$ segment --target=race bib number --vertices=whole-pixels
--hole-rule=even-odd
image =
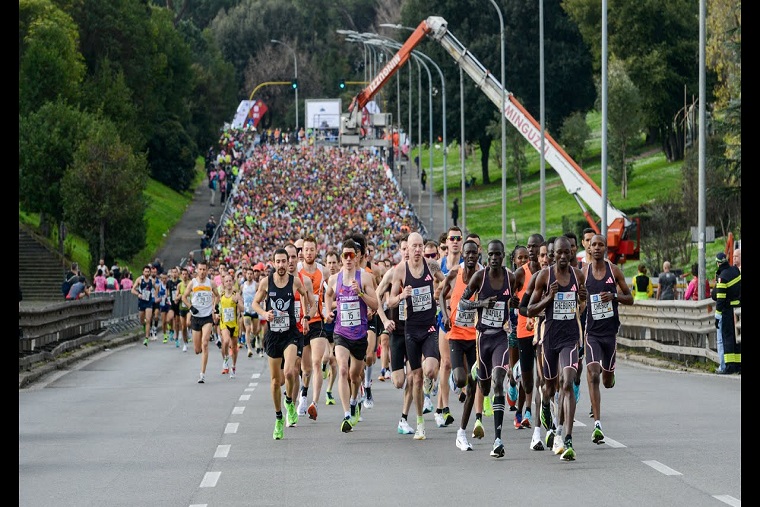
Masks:
[[[231,307],[225,307],[221,310],[223,310],[223,318],[225,323],[234,322],[236,319],[235,312],[235,308]]]
[[[203,291],[199,292],[193,292],[192,304],[198,308],[211,307],[212,303],[212,293],[209,291]]]
[[[413,288],[411,297],[412,303],[412,312],[422,312],[432,308],[432,295],[430,286]]]
[[[344,327],[355,327],[361,324],[360,301],[353,301],[351,302],[340,302],[340,324]]]
[[[300,300],[296,300],[295,303],[294,307],[294,311],[295,317],[297,322],[300,321],[301,315],[301,305]]]
[[[483,308],[481,317],[481,321],[484,326],[495,328],[499,328],[502,327],[504,320],[506,306],[506,302],[502,301],[496,301],[493,308]]]
[[[172,301],[176,301],[178,298],[178,289],[174,288],[176,289],[173,289],[171,295]]]
[[[576,297],[576,293],[572,291],[568,292],[558,292],[554,298],[553,307],[553,320],[570,320],[575,318],[577,305],[575,297]]]
[[[282,311],[273,309],[274,316],[273,320],[269,324],[270,330],[274,332],[284,332],[289,330],[290,326],[290,319],[287,311]]]
[[[399,321],[405,321],[406,319],[406,300],[402,299],[399,304],[398,308],[399,316]]]
[[[589,297],[591,315],[594,320],[603,320],[614,316],[612,301],[604,302],[601,299],[601,294],[590,294]]]
[[[457,311],[455,319],[455,325],[462,327],[466,327],[470,328],[475,326],[476,309],[466,310],[462,310],[461,308],[457,308]]]
[[[147,288],[140,290],[140,299],[144,301],[149,301],[151,298],[151,290]]]

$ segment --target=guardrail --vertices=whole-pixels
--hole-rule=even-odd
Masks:
[[[715,302],[709,298],[701,301],[680,301],[638,300],[632,305],[618,305],[621,323],[618,335],[617,342],[626,347],[649,350],[654,349],[672,358],[679,359],[700,357],[718,363],[715,322]],[[741,308],[735,309],[737,336],[737,343],[741,343]]]

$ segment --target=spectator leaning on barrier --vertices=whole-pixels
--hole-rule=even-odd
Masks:
[[[67,300],[76,300],[90,295],[90,288],[86,286],[86,281],[85,277],[80,275],[77,279],[72,285],[66,297]]]
[[[671,265],[669,261],[665,261],[662,266],[663,272],[659,275],[658,279],[657,300],[674,300],[675,298],[676,285],[678,280],[677,276],[671,272]]]
[[[638,267],[638,274],[632,278],[632,292],[634,295],[634,300],[642,300],[649,299],[654,295],[653,286],[650,278],[647,274],[647,268],[642,262]]]

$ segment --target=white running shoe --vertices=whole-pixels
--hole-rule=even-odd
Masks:
[[[449,377],[449,385],[450,389],[454,394],[458,396],[461,392],[461,388],[457,387],[454,381],[453,372],[452,372]]]
[[[384,377],[386,380],[390,380],[391,378],[391,373],[390,369],[386,369]]]
[[[562,435],[556,434],[554,438],[552,449],[555,455],[559,455],[563,453],[565,449],[564,447],[564,443]]]
[[[444,418],[442,413],[438,413],[436,412],[434,416],[434,417],[437,427],[441,428],[445,426],[445,423]]]
[[[423,423],[419,423],[413,437],[416,440],[422,440],[426,439],[424,421]]]
[[[398,424],[397,429],[397,433],[400,434],[411,434],[415,433],[415,430],[408,424],[407,420],[403,419],[401,419]]]
[[[457,432],[456,444],[457,448],[463,451],[472,451],[473,449],[467,438],[466,434],[466,430],[459,428]]]
[[[438,394],[439,382],[437,377],[436,377],[433,382],[433,386],[431,392],[432,396],[437,396]]]
[[[367,397],[363,402],[363,407],[367,409],[372,409],[374,406],[374,399],[371,397]]]
[[[423,382],[423,392],[427,397],[431,394],[433,387],[433,382],[432,378],[424,377]]]
[[[541,437],[540,431],[540,427],[536,426],[534,430],[530,445],[530,449],[536,451],[541,451],[545,449]]]
[[[198,383],[205,383],[205,374],[201,372],[199,378]]]
[[[434,411],[436,409],[435,408],[432,401],[430,397],[430,396],[425,395],[427,396],[424,396],[423,410],[423,414],[426,414]]]
[[[186,352],[187,352],[187,344],[183,344],[183,350],[181,351]]]
[[[233,366],[231,369],[230,373],[230,377],[228,378],[232,379],[236,378],[236,368]]]
[[[307,412],[308,404],[307,397],[305,396],[300,396],[298,405],[297,410],[298,415],[301,416],[306,416]]]

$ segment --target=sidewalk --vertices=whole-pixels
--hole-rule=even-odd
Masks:
[[[422,192],[420,178],[414,163],[412,156],[407,168],[401,176],[399,183],[402,191],[413,207],[415,213],[426,229],[426,234],[423,234],[425,240],[430,239],[437,241],[440,233],[444,232],[444,222],[449,226],[453,225],[450,214],[451,210],[445,207],[441,194],[434,193],[432,197],[432,214],[433,220],[431,221],[430,179],[429,174],[426,189]],[[397,167],[395,173],[397,180],[399,179]],[[423,164],[423,168],[429,172],[428,168]],[[416,151],[412,150],[412,154],[416,154]]]

